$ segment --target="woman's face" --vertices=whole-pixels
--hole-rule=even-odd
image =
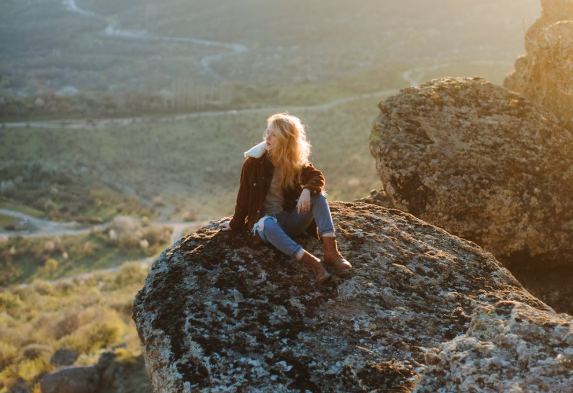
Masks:
[[[266,133],[265,131],[264,139],[266,143],[266,146],[267,150],[271,150],[275,148],[277,144],[277,138],[278,140],[275,130],[274,132],[274,127],[272,123],[267,127]]]

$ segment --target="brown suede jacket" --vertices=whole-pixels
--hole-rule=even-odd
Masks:
[[[260,220],[264,200],[269,190],[272,179],[272,172],[273,168],[271,162],[267,158],[267,154],[263,144],[259,144],[249,151],[245,153],[246,158],[243,164],[240,180],[240,185],[236,201],[235,212],[230,223],[231,229],[236,230],[244,229],[246,224],[248,230],[252,230],[254,224]],[[325,184],[325,179],[321,171],[315,168],[310,163],[302,168],[301,178],[301,182],[291,189],[283,189],[284,199],[283,210],[289,210],[296,207],[297,201],[304,188],[308,188],[312,196],[322,192]]]

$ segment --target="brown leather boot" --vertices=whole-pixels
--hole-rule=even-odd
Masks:
[[[323,284],[331,275],[325,270],[324,265],[320,260],[313,255],[304,250],[304,254],[300,261],[311,268],[319,284]]]
[[[347,273],[351,268],[352,270],[352,265],[345,259],[343,257],[338,250],[337,245],[335,237],[322,236],[323,243],[324,259],[325,264],[331,266],[337,274],[342,274]]]

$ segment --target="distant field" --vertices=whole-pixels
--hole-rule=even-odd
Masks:
[[[118,272],[111,274],[98,273],[87,277],[53,283],[39,279],[25,287],[0,288],[0,392],[38,392],[39,380],[42,376],[57,369],[49,360],[57,349],[77,350],[79,357],[74,366],[90,366],[97,363],[103,349],[114,352],[116,365],[121,371],[114,387],[107,390],[119,393],[152,392],[149,381],[145,371],[139,341],[131,313],[133,297],[143,284],[149,266],[130,263],[123,265]]]
[[[2,242],[0,250],[0,286],[29,283],[36,279],[51,280],[80,275],[94,271],[108,269],[120,266],[125,262],[138,261],[148,257],[155,257],[170,244],[166,241],[170,235],[164,236],[161,240],[145,249],[141,248],[137,242],[120,244],[110,241],[108,233],[94,233],[84,235],[47,237],[39,238],[29,238],[21,237],[11,238]],[[170,234],[170,230],[165,233]]]
[[[38,218],[42,218],[46,215],[41,211],[15,202],[3,200],[0,200],[0,208],[5,209],[17,211],[28,215],[34,217]]]
[[[5,227],[8,225],[12,224],[17,223],[17,219],[13,217],[0,214],[0,227]]]
[[[86,130],[0,129],[0,135],[11,148],[5,151],[0,147],[3,156],[21,161],[36,160],[54,165],[63,161],[71,161],[108,181],[124,184],[137,190],[138,195],[149,199],[158,196],[181,205],[183,210],[196,211],[202,217],[227,215],[232,211],[244,151],[260,141],[266,124],[265,120],[272,112],[257,114],[239,114],[200,118],[169,123],[148,121],[121,128]],[[308,126],[308,134],[313,146],[312,160],[326,174],[331,198],[348,200],[366,195],[370,189],[378,186],[373,161],[368,152],[368,138],[371,122],[377,113],[377,99],[364,99],[337,106],[329,110],[296,112]]]
[[[121,96],[134,92],[167,94],[197,106],[205,100],[227,101],[239,85],[256,86],[283,85],[333,85],[338,79],[381,68],[399,68],[404,65],[436,63],[476,59],[512,61],[523,52],[524,31],[540,14],[539,0],[488,0],[476,2],[454,0],[424,1],[361,0],[357,3],[337,0],[327,2],[299,0],[289,2],[250,0],[233,3],[217,0],[167,0],[162,2],[125,0],[115,1],[76,0],[76,4],[88,14],[69,11],[60,0],[8,0],[0,3],[0,93],[33,95],[73,86],[80,92],[109,92]],[[104,33],[108,26],[133,37],[108,35]],[[230,44],[239,44],[245,50],[233,51]],[[188,39],[204,40],[203,44]]]
[[[409,85],[404,76],[423,81],[442,76],[466,76],[481,75],[497,83],[512,67],[510,63],[472,61],[423,65],[404,70],[380,70],[360,73],[354,78],[341,78],[339,85],[321,89],[314,85],[298,90],[293,87],[269,87],[265,96],[259,96],[259,90],[244,89],[245,103],[256,103],[263,108],[265,99],[268,103],[285,102],[273,105],[275,109],[261,110],[256,113],[238,113],[167,122],[147,118],[124,127],[112,126],[102,129],[73,130],[69,129],[0,129],[0,139],[6,142],[0,148],[0,154],[13,162],[39,161],[52,165],[71,165],[75,168],[85,168],[86,176],[114,184],[122,184],[133,189],[138,196],[149,200],[160,197],[175,204],[180,211],[194,212],[201,218],[218,217],[230,214],[234,205],[243,152],[260,141],[266,117],[277,111],[289,110],[308,124],[308,135],[313,145],[312,161],[325,172],[330,198],[334,200],[351,200],[366,196],[371,189],[381,187],[374,168],[374,160],[369,154],[368,139],[372,122],[379,112],[377,105],[384,97],[365,98],[323,109],[317,109],[312,106],[351,96],[367,88],[377,91]],[[303,103],[312,103],[308,109],[302,109]]]

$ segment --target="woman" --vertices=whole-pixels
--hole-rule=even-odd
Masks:
[[[287,113],[278,113],[267,118],[267,128],[263,136],[264,141],[246,152],[241,175],[235,210],[232,220],[219,225],[222,231],[240,230],[246,225],[251,234],[273,245],[281,251],[311,267],[319,284],[325,282],[330,276],[323,265],[329,265],[336,273],[343,274],[353,267],[339,253],[334,235],[334,228],[327,201],[323,193],[325,181],[323,174],[308,161],[311,147],[300,119]],[[317,229],[322,238],[324,251],[324,263],[297,244],[292,237],[302,234],[306,230],[312,232],[317,237]]]

